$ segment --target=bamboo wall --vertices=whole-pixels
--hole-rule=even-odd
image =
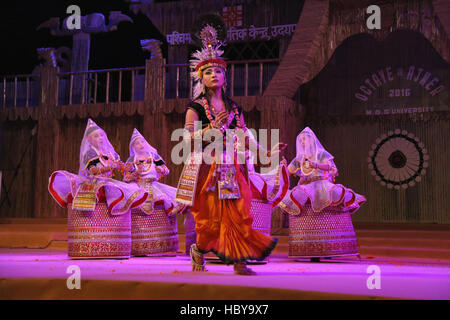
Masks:
[[[428,118],[414,120],[408,115],[393,117],[352,117],[345,119],[307,119],[306,123],[310,126],[326,149],[335,157],[335,163],[339,170],[337,182],[349,187],[357,192],[366,196],[368,201],[353,217],[354,221],[375,222],[431,223],[450,224],[450,206],[447,200],[447,193],[450,188],[450,170],[448,164],[450,153],[447,147],[449,139],[450,125],[450,114],[435,113]],[[412,187],[397,190],[389,189],[377,182],[368,167],[367,159],[372,146],[378,137],[398,128],[411,132],[423,142],[430,157],[429,166],[419,182]]]
[[[447,146],[450,139],[449,122],[449,78],[450,42],[441,20],[444,14],[435,10],[431,1],[381,1],[372,3],[381,5],[382,29],[369,31],[365,26],[367,15],[362,4],[347,7],[344,1],[330,1],[328,28],[319,39],[320,43],[304,81],[311,80],[300,87],[294,99],[303,105],[306,113],[305,122],[317,135],[322,144],[334,157],[340,174],[336,181],[366,196],[368,201],[354,216],[354,221],[374,222],[450,223],[449,206],[445,191],[450,189],[450,171],[447,164],[449,156]],[[377,182],[368,167],[369,152],[378,137],[396,129],[405,130],[413,134],[423,142],[430,157],[429,165],[421,181],[406,189],[389,189]],[[446,89],[439,95],[433,97],[416,83],[406,81],[402,78],[394,80],[391,85],[384,85],[377,89],[365,103],[355,101],[354,94],[367,76],[384,67],[407,67],[411,65],[421,67],[436,74]],[[434,107],[434,111],[421,113],[372,116],[365,115],[366,109],[387,108]],[[388,92],[391,88],[411,88],[413,97],[389,98]]]
[[[2,184],[0,202],[0,211],[2,217],[8,213],[12,216],[19,218],[26,218],[33,217],[34,211],[33,207],[34,197],[34,183],[35,176],[33,168],[36,162],[36,155],[37,137],[31,133],[37,122],[32,120],[21,121],[7,122],[2,123],[1,148],[2,154],[0,158],[0,167],[2,171]]]
[[[87,105],[59,106],[43,104],[34,108],[14,108],[0,109],[0,119],[2,126],[1,142],[4,150],[0,164],[2,170],[14,167],[29,141],[30,146],[10,191],[11,206],[4,204],[0,209],[0,217],[17,218],[21,217],[56,218],[66,217],[67,210],[59,207],[47,190],[49,176],[56,170],[66,170],[77,174],[79,163],[79,149],[88,118],[92,119],[105,130],[111,143],[124,161],[129,157],[129,143],[133,128],[137,128],[159,152],[172,172],[161,181],[176,188],[183,165],[174,165],[171,160],[171,150],[179,141],[169,141],[173,130],[183,127],[186,107],[188,99],[153,99],[146,101],[112,103],[102,103]],[[279,128],[283,141],[295,139],[288,128],[294,123],[301,123],[301,114],[292,100],[282,97],[262,98],[264,97],[236,97],[235,101],[243,107],[248,128]],[[6,170],[3,174],[3,182],[9,187],[12,180],[12,172]],[[283,222],[279,212],[274,219],[274,225],[280,227]],[[5,197],[5,193],[2,189],[1,202]],[[33,137],[32,130],[36,124],[36,131]],[[290,156],[295,152],[291,145]],[[290,113],[290,117],[283,116]]]

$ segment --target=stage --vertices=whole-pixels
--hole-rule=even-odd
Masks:
[[[258,274],[254,276],[234,276],[232,266],[226,266],[213,260],[207,260],[207,273],[192,273],[189,258],[180,252],[175,257],[136,257],[126,260],[99,259],[95,260],[70,260],[63,249],[0,249],[0,299],[125,299],[176,300],[180,299],[193,300],[216,299],[220,300],[273,299],[450,299],[450,263],[429,259],[367,258],[363,256],[360,261],[357,257],[335,258],[314,263],[306,259],[298,260],[288,259],[285,254],[275,253],[267,264],[256,264],[251,266]],[[71,273],[67,273],[67,268],[73,264],[80,268],[81,289],[68,290],[66,282]],[[368,267],[376,264],[380,269],[380,289],[368,289],[367,282],[373,271],[368,273]]]

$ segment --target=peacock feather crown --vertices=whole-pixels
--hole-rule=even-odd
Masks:
[[[196,97],[200,95],[203,89],[203,85],[201,82],[202,75],[204,70],[210,67],[219,67],[225,69],[226,71],[227,65],[221,55],[225,52],[219,48],[223,45],[223,42],[218,40],[216,28],[208,24],[202,28],[200,32],[200,37],[202,45],[201,49],[194,52],[190,61],[191,75],[195,83],[193,96]]]

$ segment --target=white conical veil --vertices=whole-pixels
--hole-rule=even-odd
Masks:
[[[308,157],[311,161],[318,161],[318,155],[321,154],[321,158],[331,159],[335,158],[331,154],[326,151],[312,130],[308,127],[305,127],[298,135],[296,139],[296,155],[299,160],[304,157]],[[302,144],[301,137],[306,135],[305,144]]]
[[[134,128],[131,139],[130,140],[129,149],[129,153],[131,158],[138,154],[137,150],[134,149],[134,143],[137,138],[141,138],[143,140],[144,146],[144,154],[139,154],[139,156],[154,156],[158,154],[157,150],[148,143],[147,141],[136,128]]]
[[[104,130],[99,127],[92,119],[88,119],[88,122],[84,134],[80,148],[79,163],[80,163],[78,175],[82,175],[86,164],[86,160],[90,159],[85,159],[85,155],[89,152],[94,151],[98,155],[105,155],[113,157],[117,161],[119,157],[118,155],[109,141],[107,136]],[[102,131],[103,137],[102,144],[96,147],[90,144],[88,136],[98,130]]]

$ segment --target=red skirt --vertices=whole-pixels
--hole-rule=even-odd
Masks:
[[[212,185],[217,185],[218,177],[213,178],[213,174],[216,168],[215,162],[212,165],[202,164],[200,168],[194,202],[191,211],[196,223],[197,245],[200,252],[205,253],[212,251],[226,264],[230,264],[247,260],[262,260],[270,255],[277,242],[277,239],[260,233],[252,228],[253,218],[250,213],[250,209],[252,197],[252,192],[249,185],[246,180],[242,169],[239,165],[235,164],[236,170],[236,179],[238,183],[241,195],[240,199],[233,200],[229,199],[220,200],[218,194],[217,188],[213,191],[207,191],[208,187]]]

